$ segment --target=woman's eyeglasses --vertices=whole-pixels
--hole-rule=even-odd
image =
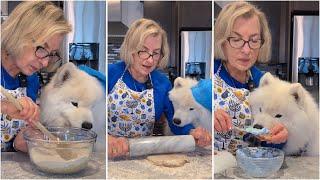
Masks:
[[[231,47],[238,49],[242,48],[247,42],[248,44],[250,49],[257,49],[261,48],[262,44],[263,46],[264,40],[262,39],[253,40],[255,39],[249,39],[249,41],[246,41],[241,38],[235,37],[228,37],[227,40],[229,43]]]
[[[37,46],[35,52],[35,56],[38,58],[43,59],[49,57],[49,61],[54,62],[56,62],[62,59],[59,54],[58,52],[49,53],[45,48],[41,46]]]
[[[160,54],[162,53],[155,53],[151,54],[146,51],[138,51],[138,55],[141,59],[146,60],[151,56],[154,61],[156,61],[160,59],[162,55]]]

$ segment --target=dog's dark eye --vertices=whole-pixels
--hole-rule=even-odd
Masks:
[[[78,103],[76,102],[71,102],[73,106],[78,107]]]
[[[283,116],[281,114],[277,114],[276,116],[275,114],[275,118],[281,118]]]
[[[259,109],[260,112],[262,112],[261,106]]]
[[[189,108],[190,111],[194,110],[194,108]]]

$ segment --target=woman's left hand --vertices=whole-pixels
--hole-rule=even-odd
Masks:
[[[206,129],[201,127],[197,127],[196,129],[192,129],[190,132],[190,136],[191,134],[194,138],[197,146],[202,147],[204,147],[212,144],[212,137],[211,133],[209,133]]]
[[[288,131],[286,127],[281,123],[277,123],[270,131],[271,136],[263,138],[267,141],[267,142],[277,144],[283,143],[287,141],[288,137]]]

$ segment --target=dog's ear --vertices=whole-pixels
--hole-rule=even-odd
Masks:
[[[305,91],[301,84],[299,83],[293,83],[295,84],[291,84],[291,86],[289,92],[290,90],[290,95],[292,95],[295,101],[299,106],[303,108],[304,106],[305,93],[303,92]]]
[[[174,88],[179,88],[183,86],[183,83],[184,79],[180,77],[177,77],[174,82]]]
[[[73,72],[77,70],[77,68],[73,63],[69,62],[59,68],[56,73],[52,80],[53,80],[55,88],[60,86],[67,81],[72,78]]]
[[[259,87],[262,87],[268,85],[274,81],[274,78],[271,73],[267,72],[262,76],[262,78],[260,80]]]

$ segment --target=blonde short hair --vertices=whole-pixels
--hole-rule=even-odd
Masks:
[[[261,36],[264,42],[260,49],[258,59],[257,61],[263,63],[269,61],[271,53],[271,35],[269,27],[264,13],[257,8],[253,5],[247,2],[235,2],[227,5],[223,8],[218,17],[215,23],[214,46],[214,53],[216,59],[226,60],[225,56],[222,49],[223,45],[227,40],[227,38],[231,35],[233,26],[236,19],[240,17],[246,18],[250,18],[254,16],[257,16],[259,20],[261,29]]]
[[[12,12],[7,19],[2,25],[1,32],[1,45],[2,50],[6,50],[9,54],[18,57],[23,53],[23,48],[30,45],[35,47],[43,44],[55,34],[65,34],[72,31],[71,26],[64,17],[62,9],[56,6],[52,2],[46,1],[28,1],[19,4]]]
[[[159,24],[154,21],[149,19],[142,18],[137,20],[132,24],[127,32],[123,42],[121,46],[120,55],[121,59],[123,59],[127,65],[131,65],[133,62],[134,64],[132,54],[135,53],[143,48],[144,42],[147,37],[151,35],[156,36],[160,35],[162,39],[162,43],[161,48],[162,57],[159,61],[157,67],[164,68],[167,66],[168,62],[169,53],[169,49],[166,32],[161,28]]]

